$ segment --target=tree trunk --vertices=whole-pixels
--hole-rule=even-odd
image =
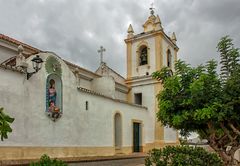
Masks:
[[[234,155],[236,151],[237,151],[239,147],[232,147],[230,151],[228,152],[225,151],[227,150],[219,149],[216,145],[215,143],[215,145],[210,143],[210,145],[219,155],[223,161],[225,166],[237,166],[239,164],[237,160],[235,160]]]
[[[227,155],[225,151],[223,150],[221,150],[217,152],[220,156],[223,161],[225,166],[231,166],[230,163],[232,163],[232,159],[230,155]]]

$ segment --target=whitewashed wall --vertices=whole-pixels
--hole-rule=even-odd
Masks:
[[[125,93],[121,92],[120,93],[117,89],[115,92],[115,98],[118,99],[122,100],[127,101],[127,95]]]
[[[92,87],[93,91],[97,92],[104,95],[111,97],[111,98],[115,98],[115,82],[113,77],[109,76],[105,76],[98,78],[94,78],[92,82]]]
[[[1,46],[2,45],[0,42],[0,63],[4,62],[6,60],[14,56],[16,56],[16,51],[11,50],[5,47]]]
[[[80,78],[79,85],[79,86],[87,89],[91,89],[91,81],[89,80],[85,80],[87,79]]]
[[[143,86],[138,86],[132,87],[132,95],[131,97],[133,100],[134,103],[134,94],[137,93],[142,93],[142,105],[146,106],[148,109],[148,113],[147,118],[149,122],[150,123],[145,124],[145,130],[147,137],[145,141],[148,143],[154,142],[155,124],[155,96],[152,94],[156,93],[154,91],[154,85],[147,85]]]
[[[8,137],[10,138],[1,143],[1,146],[83,146],[113,146],[114,142],[113,133],[114,115],[116,112],[120,112],[122,116],[123,132],[123,137],[122,146],[132,146],[132,119],[142,120],[144,125],[143,130],[145,134],[144,142],[149,142],[153,141],[153,121],[149,110],[142,108],[122,103],[109,99],[82,92],[77,90],[75,77],[64,62],[60,60],[62,68],[63,94],[63,115],[58,121],[54,122],[45,115],[46,80],[47,76],[44,66],[37,74],[35,74],[28,80],[21,74],[16,72],[0,69],[0,106],[4,107],[6,112],[16,119],[12,125],[13,131]],[[49,55],[49,53],[43,53],[39,56],[45,60]],[[89,110],[85,110],[85,102],[89,101]],[[31,60],[33,57],[29,57]]]

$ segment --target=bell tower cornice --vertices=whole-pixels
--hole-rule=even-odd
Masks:
[[[131,43],[136,42],[140,40],[142,40],[153,37],[160,36],[163,38],[171,45],[177,50],[179,49],[177,45],[175,40],[174,40],[168,36],[167,36],[163,30],[157,30],[159,31],[143,32],[139,34],[134,35],[130,38],[128,38],[124,40],[126,44],[127,43]]]

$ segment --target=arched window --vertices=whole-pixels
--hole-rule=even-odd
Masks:
[[[140,49],[139,64],[140,65],[144,65],[148,64],[148,50],[146,46],[145,46],[141,49]]]
[[[172,57],[171,52],[168,48],[167,55],[167,67],[171,68],[172,66]]]

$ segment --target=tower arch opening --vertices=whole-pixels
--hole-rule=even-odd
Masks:
[[[144,45],[140,47],[139,52],[139,65],[142,66],[140,65],[144,65],[148,64],[148,50],[147,46]]]
[[[172,66],[172,55],[170,50],[168,48],[167,53],[167,67],[171,68]]]

